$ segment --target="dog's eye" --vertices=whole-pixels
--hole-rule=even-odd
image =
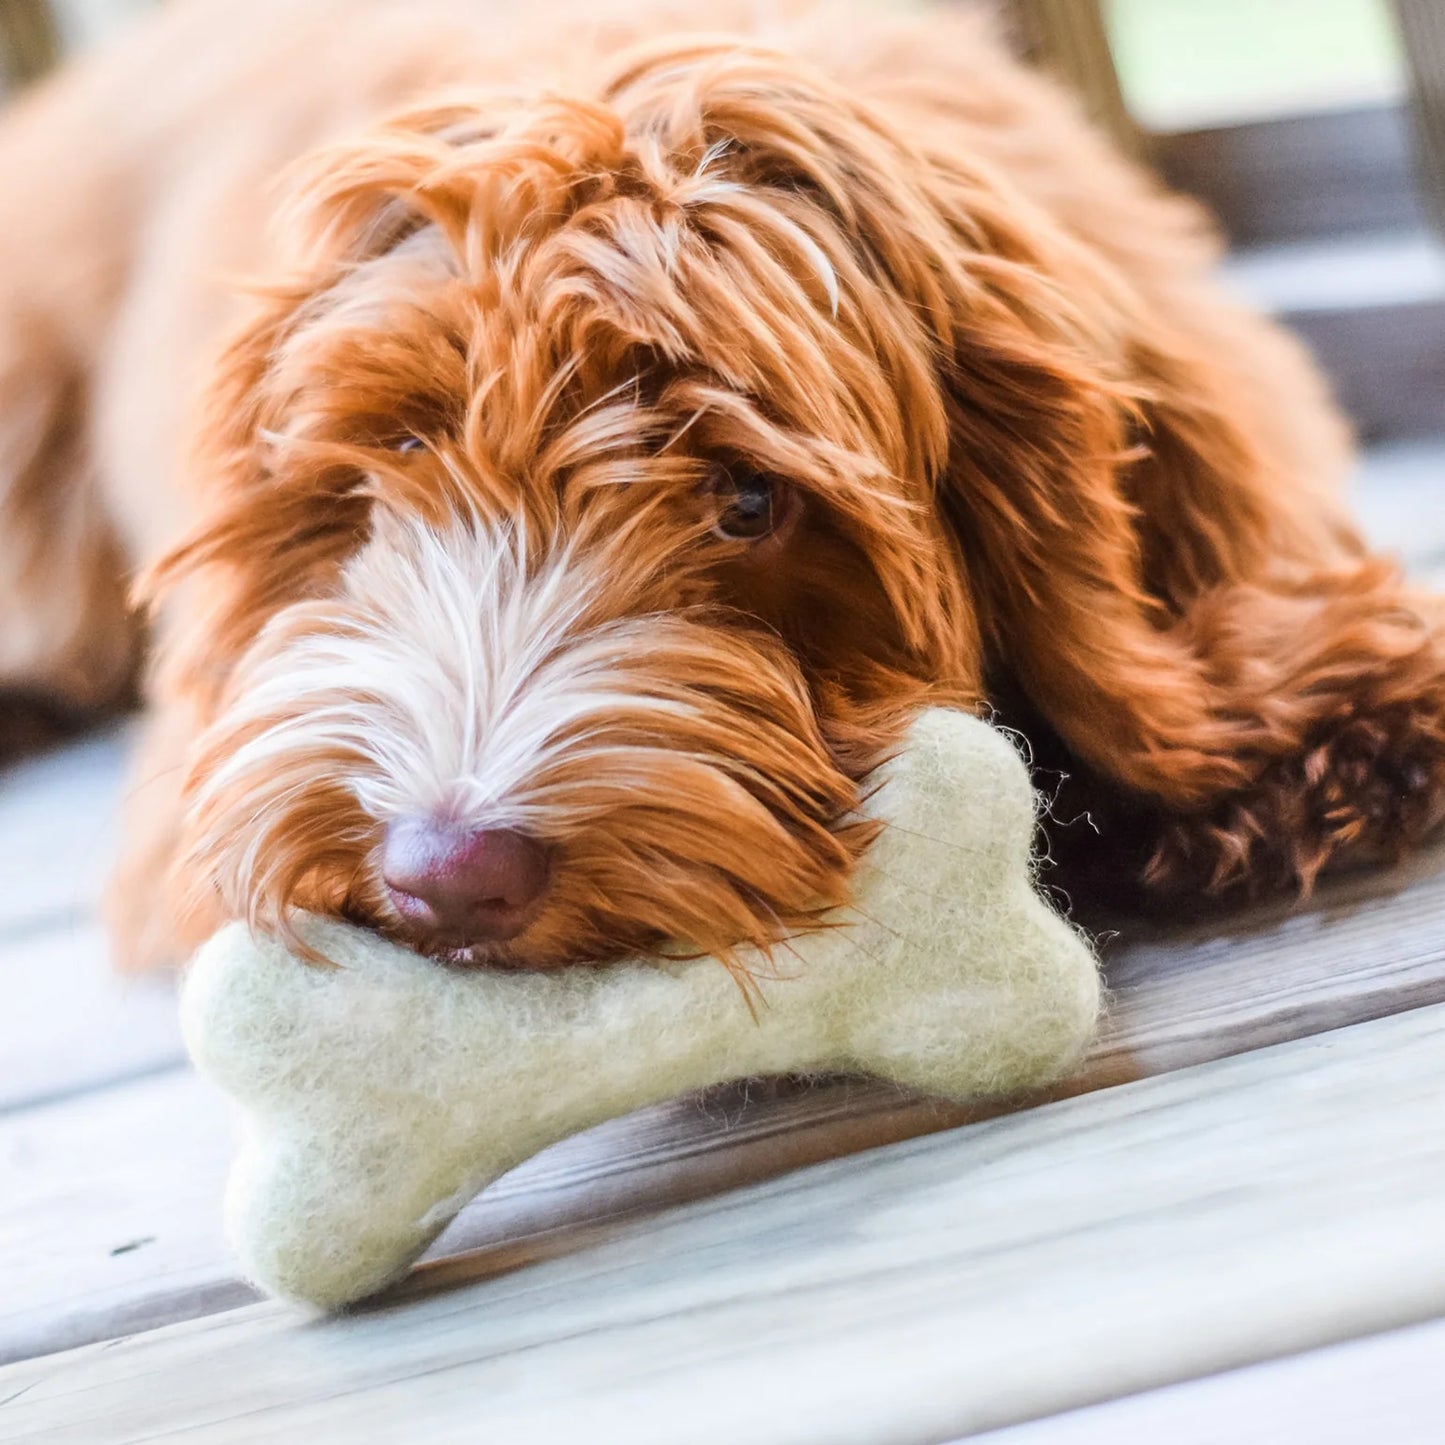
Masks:
[[[719,536],[729,540],[756,541],[771,534],[778,525],[783,509],[781,489],[774,479],[763,474],[736,469],[728,469],[719,473],[711,488],[718,510],[713,530]]]
[[[406,433],[390,443],[390,449],[399,454],[409,454],[421,452],[425,447],[424,440],[415,434]]]

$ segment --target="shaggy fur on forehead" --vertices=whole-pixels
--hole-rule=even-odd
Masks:
[[[978,650],[955,551],[930,503],[948,449],[948,421],[937,361],[953,349],[954,289],[970,294],[979,317],[1018,330],[986,283],[1003,261],[980,253],[972,279],[937,203],[908,181],[907,147],[834,88],[783,58],[720,44],[639,61],[605,89],[603,102],[475,98],[404,116],[380,136],[313,161],[297,188],[298,276],[270,289],[270,309],[231,353],[232,376],[213,399],[212,434],[305,448],[318,485],[366,501],[354,478],[379,463],[346,451],[369,428],[442,429],[466,456],[466,474],[449,473],[468,503],[486,509],[489,483],[568,476],[570,496],[614,482],[681,479],[690,464],[686,449],[728,451],[817,494],[857,535],[916,655],[942,650],[974,672]],[[193,563],[246,539],[258,524],[242,492],[173,563]],[[434,481],[410,496],[394,475],[381,499],[445,514]],[[273,519],[277,536],[294,537],[290,516]],[[312,498],[294,485],[287,496],[299,508]],[[1037,291],[1025,265],[1012,280]]]

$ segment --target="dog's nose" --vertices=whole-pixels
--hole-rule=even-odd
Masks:
[[[532,837],[511,829],[467,830],[424,818],[401,818],[387,825],[383,846],[382,875],[394,905],[404,918],[456,944],[507,940],[519,934],[532,919],[549,883],[550,861],[546,848]]]

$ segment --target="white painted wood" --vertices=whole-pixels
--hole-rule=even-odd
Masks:
[[[0,1118],[0,1360],[67,1347],[74,1343],[153,1326],[175,1317],[175,1300],[187,1301],[191,1312],[252,1297],[235,1279],[222,1234],[219,1196],[232,1144],[225,1107],[219,1097],[189,1070],[175,1072]]]
[[[0,1370],[0,1439],[95,1445],[166,1437],[201,1442],[309,1439],[692,1442],[843,1445],[942,1440],[1433,1317],[1445,1296],[1445,1148],[1438,1105],[1445,1082],[1445,1009],[1431,1007],[806,1170],[765,1186],[626,1226],[570,1256],[519,1269],[516,1252],[472,1259],[469,1283],[453,1291],[320,1323],[282,1306],[264,1305]]]
[[[1357,470],[1352,497],[1372,542],[1408,560],[1412,572],[1423,581],[1445,591],[1445,446],[1434,440],[1378,447],[1365,454]]]
[[[115,851],[129,733],[120,727],[0,771],[0,938],[95,910]]]
[[[1105,1072],[1123,1078],[1144,1076],[1429,1003],[1445,1002],[1445,845],[1436,845],[1393,870],[1364,872],[1337,880],[1322,888],[1311,906],[1271,905],[1234,918],[1139,939],[1106,957],[1106,971],[1112,995],[1110,1017],[1095,1055],[1091,1078]]]
[[[1445,1436],[1445,1319],[1127,1398],[971,1438],[977,1445],[1218,1445],[1225,1441],[1295,1441],[1315,1445],[1438,1445]]]
[[[7,1004],[0,1021],[0,1113],[184,1063],[184,1053],[178,1027],[174,980],[168,977],[123,978],[110,969],[102,929],[95,923],[72,917],[43,930],[0,933],[0,987]]]
[[[1272,313],[1397,306],[1439,301],[1445,294],[1445,248],[1426,231],[1401,231],[1345,237],[1331,235],[1309,241],[1259,247],[1230,256],[1223,269],[1224,279],[1253,306]]]
[[[194,1317],[240,1291],[214,1218],[230,1147],[198,1082],[183,1073],[166,1082],[118,1088],[59,1107],[33,1123],[26,1112],[0,1121],[0,1159],[11,1136],[31,1140],[30,1196],[20,1211],[50,1232],[52,1258],[70,1260],[70,1267],[28,1272],[0,1316],[0,1358],[15,1358],[124,1332],[137,1324]],[[1445,1002],[1445,858],[1434,853],[1393,874],[1370,874],[1334,885],[1311,913],[1261,912],[1214,931],[1196,929],[1117,950],[1109,968],[1114,998],[1108,1027],[1087,1066],[1068,1088],[1083,1092],[1433,1002]],[[946,1106],[865,1081],[783,1082],[733,1087],[637,1113],[559,1145],[501,1180],[465,1211],[437,1245],[438,1255],[473,1250],[544,1252],[565,1247],[577,1232],[711,1196],[815,1163],[943,1129],[987,1112]],[[105,1215],[115,1198],[130,1201],[135,1234],[153,1237],[150,1271],[116,1271],[99,1253],[70,1252],[69,1238],[109,1228]],[[0,1280],[37,1248],[32,1236],[7,1234],[10,1202],[0,1194]],[[34,1148],[52,1118],[70,1144],[46,1152]],[[126,1141],[113,1158],[82,1147],[86,1137]],[[108,1182],[101,1192],[91,1188],[97,1167]]]
[[[129,733],[123,726],[0,772],[0,992],[7,1004],[0,1012],[0,1113],[178,1064],[184,1058],[176,1021],[173,981],[163,978],[124,979],[114,973],[96,910],[117,842]]]
[[[121,31],[150,5],[151,0],[51,0],[67,53],[73,53],[105,42]]]

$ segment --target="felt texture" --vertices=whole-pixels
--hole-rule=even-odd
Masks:
[[[1035,892],[1031,851],[1035,801],[1024,766],[1008,740],[982,721],[957,711],[929,710],[916,719],[905,750],[879,773],[864,809],[886,825],[859,867],[857,905],[751,963],[759,982],[751,1001],[717,961],[626,963],[531,974],[452,970],[352,926],[308,917],[300,931],[339,966],[319,969],[294,959],[279,942],[231,924],[201,949],[187,977],[181,1013],[194,1061],[241,1105],[244,1141],[227,1189],[227,1227],[247,1275],[269,1292],[331,1309],[374,1292],[401,1274],[473,1195],[502,1173],[554,1141],[629,1110],[730,1079],[787,1072],[860,1071],[953,1099],[1003,1094],[1048,1082],[1075,1062],[1094,1031],[1101,990],[1089,944]]]

